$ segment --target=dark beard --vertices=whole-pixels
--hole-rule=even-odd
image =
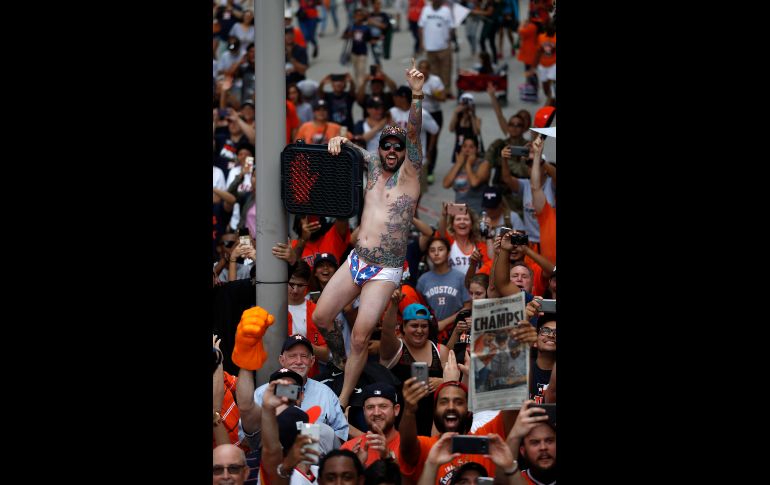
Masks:
[[[468,432],[471,428],[473,420],[473,416],[472,412],[467,412],[464,416],[460,416],[459,421],[458,428],[456,431],[460,434],[464,434]],[[434,423],[438,431],[442,434],[447,431],[444,425],[444,417],[447,413],[443,414],[445,415],[440,416],[434,415]]]
[[[553,466],[547,469],[542,469],[534,465],[530,465],[529,471],[533,478],[537,480],[542,483],[554,483],[557,479],[558,473],[558,469],[556,460],[554,460]]]
[[[403,158],[399,157],[399,159],[394,169],[390,170],[387,166],[386,163],[386,159],[383,157],[381,157],[381,161],[382,169],[383,171],[391,173],[395,173],[401,167],[405,160],[405,155]]]

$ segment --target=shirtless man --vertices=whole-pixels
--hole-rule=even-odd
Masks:
[[[322,293],[312,318],[331,348],[340,348],[336,343],[342,342],[341,331],[333,326],[333,318],[360,293],[360,305],[351,336],[350,352],[345,367],[343,388],[339,397],[341,405],[345,408],[366,363],[368,342],[375,325],[384,311],[391,295],[400,282],[410,227],[420,193],[419,177],[422,165],[422,151],[420,138],[424,76],[416,67],[412,58],[412,67],[406,70],[406,79],[412,91],[412,102],[406,131],[397,125],[390,125],[383,128],[379,141],[379,158],[351,143],[348,145],[360,151],[369,168],[364,208],[355,248],[331,279]],[[350,143],[346,137],[333,137],[328,144],[329,153],[339,155],[342,143]]]

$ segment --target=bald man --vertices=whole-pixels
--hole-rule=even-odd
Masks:
[[[248,477],[249,473],[249,469],[246,463],[246,457],[244,452],[236,446],[231,444],[222,444],[213,449],[213,484],[242,485]]]

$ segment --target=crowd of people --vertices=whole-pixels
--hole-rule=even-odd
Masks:
[[[298,140],[327,146],[333,156],[346,145],[358,151],[366,165],[362,212],[349,219],[293,213],[291,234],[274,244],[271,254],[287,264],[288,337],[280,348],[265,349],[262,338],[276,318],[258,305],[253,284],[256,268],[255,82],[254,1],[213,0],[213,226],[212,249],[214,316],[213,431],[214,483],[381,483],[444,484],[477,483],[479,477],[494,477],[498,483],[552,484],[557,476],[555,417],[539,405],[556,403],[556,312],[543,312],[542,300],[556,300],[556,163],[543,155],[544,146],[555,141],[529,129],[552,125],[556,106],[555,1],[529,1],[525,19],[520,16],[520,1],[370,0],[286,0],[285,26],[286,86],[286,144]],[[503,49],[507,38],[512,61],[524,63],[525,85],[544,95],[535,107],[506,114],[492,83],[476,95],[456,89],[453,54],[459,46],[457,29],[464,29],[471,54],[480,56],[477,68],[462,75],[495,74],[508,51]],[[470,343],[472,301],[515,295],[524,292],[525,318],[513,329],[474,345]],[[528,398],[515,409],[470,412],[472,393],[492,389],[503,379],[528,384]],[[307,69],[319,55],[319,36],[335,35],[350,57],[340,69],[313,80]],[[454,192],[454,199],[443,202],[435,228],[418,217],[419,198],[434,184],[435,166],[450,166],[440,185]],[[381,60],[390,58],[394,35],[413,35],[415,60],[403,73],[385,72]],[[500,129],[500,136],[485,146],[475,103],[487,95]],[[454,436],[487,437],[487,453],[452,453]],[[259,386],[255,374],[270,355],[281,367]],[[452,153],[439,153],[437,140],[446,129],[455,135]],[[470,11],[460,27],[455,28],[453,4],[461,4]],[[426,363],[427,379],[412,377],[412,363]],[[479,359],[470,389],[471,355]],[[514,344],[529,345],[529,363]],[[442,112],[455,102],[445,126]]]

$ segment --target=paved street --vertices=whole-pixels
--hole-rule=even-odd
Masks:
[[[448,127],[452,112],[458,100],[447,100],[442,107],[444,120],[438,144],[438,159],[434,173],[436,182],[423,195],[419,209],[420,217],[429,223],[435,225],[442,201],[454,201],[454,193],[452,189],[443,189],[441,182],[451,165],[451,152],[454,142],[454,133],[449,132]],[[338,35],[333,35],[333,24],[330,17],[326,27],[327,36],[319,37],[319,55],[315,60],[310,57],[312,46],[308,48],[310,67],[306,74],[308,78],[318,81],[329,73],[353,72],[350,65],[344,67],[339,64],[339,58],[344,43],[340,36],[347,23],[344,7],[340,4],[337,8],[337,15],[340,22],[340,31]],[[408,23],[404,12],[401,19],[401,31],[394,34],[392,46],[391,59],[383,61],[383,70],[398,84],[405,84],[404,69],[410,65],[413,39],[408,29]],[[540,103],[525,103],[519,100],[517,86],[524,81],[524,68],[522,63],[511,56],[510,46],[506,37],[504,48],[505,58],[501,61],[508,63],[508,105],[503,107],[503,112],[506,118],[523,108],[528,110],[534,116],[536,110],[540,108],[544,99],[541,92]],[[481,128],[484,145],[488,146],[495,140],[503,136],[486,92],[474,93],[477,114],[482,120]],[[460,42],[460,52],[454,55],[453,75],[456,79],[457,68],[469,69],[479,60],[471,58],[471,52],[465,34],[465,26],[461,25],[457,30],[457,35]],[[549,160],[555,160],[555,141],[549,138],[546,144],[545,153]],[[363,115],[361,108],[356,104],[353,112],[355,121],[361,119]],[[522,17],[526,16],[527,2],[521,1]],[[384,9],[388,13],[393,14],[392,10]],[[374,61],[370,53],[370,64]],[[295,11],[297,2],[293,2]]]

